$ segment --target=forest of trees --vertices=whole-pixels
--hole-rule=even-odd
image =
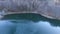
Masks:
[[[8,12],[10,11],[11,12],[16,12],[14,11],[18,12],[18,11],[22,13],[23,12],[27,12],[25,13],[29,12],[32,13],[33,12],[34,13],[41,14],[52,17],[56,19],[60,19],[60,14],[59,16],[60,12],[60,5],[58,7],[58,4],[60,4],[59,2],[58,1],[60,0],[57,0],[58,3],[55,2],[57,1],[53,0],[0,0],[0,9],[2,9]]]

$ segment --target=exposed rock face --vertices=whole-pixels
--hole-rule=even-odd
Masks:
[[[20,13],[32,13],[41,14],[43,16],[54,19],[60,19],[60,14],[59,16],[60,12],[60,4],[59,0],[0,0],[0,9],[3,9],[5,12],[5,14],[9,14]]]

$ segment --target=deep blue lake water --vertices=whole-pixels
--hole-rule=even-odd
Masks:
[[[38,14],[10,14],[12,15],[7,15],[1,20],[0,21],[0,34],[60,34],[60,20],[49,19]]]

